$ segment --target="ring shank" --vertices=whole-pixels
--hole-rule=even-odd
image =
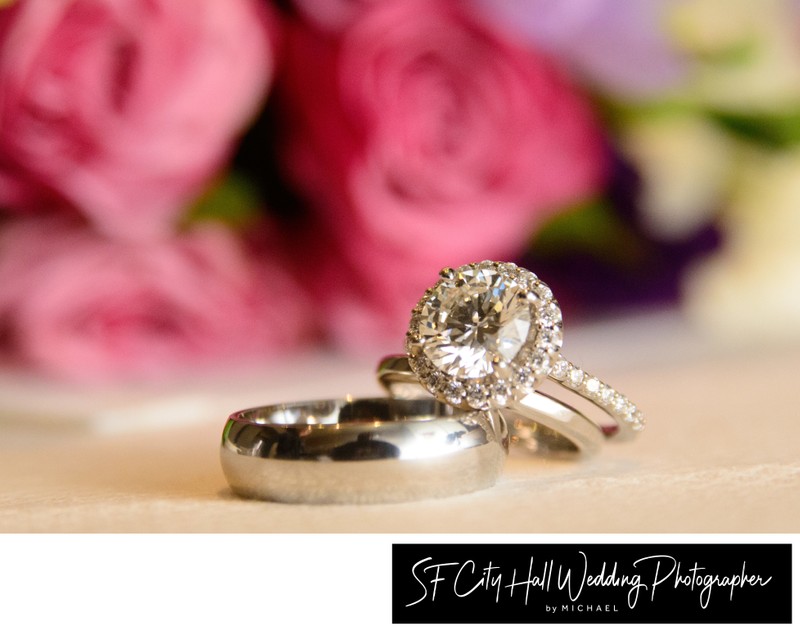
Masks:
[[[557,455],[594,454],[603,443],[603,432],[599,426],[573,407],[546,394],[534,392],[516,401],[511,399],[500,412],[509,427],[511,446],[517,445],[540,454]],[[410,367],[407,356],[396,355],[384,358],[378,366],[377,375],[379,382],[393,398],[412,398],[430,394],[420,383]]]

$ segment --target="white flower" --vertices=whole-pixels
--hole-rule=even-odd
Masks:
[[[693,58],[693,75],[680,96],[699,105],[730,111],[780,112],[800,104],[800,39],[797,34],[797,25],[800,21],[800,10],[794,0],[690,0],[675,4],[668,21],[671,34],[677,45]]]
[[[706,117],[692,113],[672,113],[641,118],[621,131],[620,142],[622,150],[638,169],[642,182],[639,205],[646,228],[652,235],[667,239],[679,239],[691,234],[709,222],[718,208],[729,179],[732,160],[732,140]]]
[[[740,174],[725,216],[726,241],[723,250],[694,269],[686,279],[685,305],[688,315],[709,334],[726,341],[757,343],[772,341],[800,340],[800,148],[773,154],[752,152],[744,156]]]

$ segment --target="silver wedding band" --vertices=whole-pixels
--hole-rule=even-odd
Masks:
[[[223,471],[233,491],[243,497],[291,503],[389,503],[441,497],[477,491],[494,485],[503,467],[508,446],[505,422],[495,411],[460,411],[429,397],[421,399],[329,399],[265,406],[230,414],[223,433],[221,455]]]

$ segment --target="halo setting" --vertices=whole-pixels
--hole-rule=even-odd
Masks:
[[[406,337],[406,349],[410,364],[424,386],[437,398],[455,406],[485,410],[491,406],[504,406],[509,399],[530,393],[547,375],[552,365],[558,360],[562,341],[562,315],[550,289],[529,271],[510,263],[484,261],[441,271],[439,281],[427,291],[414,309]]]

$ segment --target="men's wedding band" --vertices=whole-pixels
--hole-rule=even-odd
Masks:
[[[429,397],[419,399],[329,399],[272,405],[240,411],[230,415],[224,429],[220,454],[223,471],[233,491],[240,496],[291,503],[388,503],[440,497],[477,491],[494,485],[502,469],[508,449],[508,437],[505,422],[495,411],[468,411],[456,409]]]

